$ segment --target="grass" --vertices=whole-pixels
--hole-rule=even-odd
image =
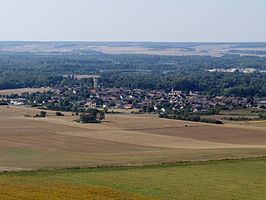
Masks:
[[[144,167],[105,168],[93,169],[80,169],[28,172],[6,173],[0,175],[0,199],[16,199],[16,197],[27,199],[65,199],[70,199],[76,197],[75,199],[143,199],[147,198],[156,199],[194,199],[201,200],[209,199],[222,200],[226,199],[239,200],[259,200],[265,199],[266,193],[266,159],[261,158],[259,159],[249,159],[229,161],[212,161],[206,162]]]

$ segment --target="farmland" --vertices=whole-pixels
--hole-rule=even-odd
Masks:
[[[16,94],[21,95],[23,93],[27,93],[42,92],[48,91],[51,89],[47,88],[20,88],[18,89],[12,89],[0,90],[0,95],[7,95]]]
[[[55,111],[46,111],[48,115],[44,118],[31,117],[42,111],[35,108],[23,106],[0,106],[0,197],[5,200],[26,199],[102,199],[154,200],[159,199],[215,199],[219,200],[226,199],[244,200],[263,199],[265,195],[266,185],[265,175],[266,159],[266,138],[265,121],[244,123],[233,123],[228,121],[221,125],[163,119],[151,114],[107,114],[106,118],[101,124],[81,124],[74,121],[77,117],[66,111],[63,116],[57,116]],[[253,157],[249,159],[240,158]]]
[[[153,115],[135,115],[133,114],[107,115],[105,121],[100,124],[80,124],[72,121],[77,118],[70,113],[65,113],[64,117],[55,116],[55,112],[47,111],[48,116],[45,118],[40,118],[24,117],[25,114],[32,115],[38,114],[39,110],[33,108],[23,107],[12,107],[8,108],[3,105],[0,109],[0,171],[9,171],[74,167],[84,167],[122,165],[138,165],[189,160],[208,160],[237,158],[248,157],[258,157],[266,155],[266,132],[264,126],[257,126],[246,124],[235,124],[213,125],[198,123],[161,119]]]
[[[211,199],[222,200],[226,199],[243,200],[260,200],[265,199],[266,183],[266,159],[248,159],[229,161],[215,161],[156,166],[138,167],[105,168],[93,169],[78,169],[47,171],[25,172],[9,173],[0,175],[0,194],[3,199],[57,199],[134,199],[170,199],[196,199],[200,200]]]

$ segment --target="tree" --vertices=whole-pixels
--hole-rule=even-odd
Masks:
[[[103,111],[99,111],[97,115],[97,118],[101,121],[105,119],[105,112]]]
[[[36,117],[45,118],[47,114],[45,111],[41,111],[40,113],[35,116]]]
[[[64,114],[60,112],[56,112],[56,116],[64,116]]]
[[[100,111],[97,109],[91,108],[89,109],[85,112],[81,113],[79,117],[79,122],[84,123],[98,123],[102,121],[104,118],[105,120],[105,115],[104,111]]]

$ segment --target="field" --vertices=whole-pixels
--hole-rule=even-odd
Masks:
[[[97,78],[101,78],[100,77],[99,75],[80,75],[76,74],[74,75],[73,75],[75,79],[81,80],[80,79]],[[64,77],[68,77],[70,75],[64,75]]]
[[[32,170],[37,169],[78,167],[140,165],[177,161],[200,160],[231,159],[246,157],[258,157],[266,155],[266,131],[264,126],[257,126],[246,124],[236,124],[214,125],[161,119],[154,115],[132,115],[128,114],[112,115],[107,115],[106,120],[100,124],[79,124],[73,121],[76,117],[71,115],[71,113],[65,113],[64,117],[55,116],[55,112],[48,111],[48,116],[44,118],[23,117],[25,113],[31,115],[37,114],[39,110],[23,107],[12,107],[8,108],[3,105],[0,109],[0,171]]]
[[[50,88],[21,88],[19,89],[14,89],[0,90],[0,95],[7,95],[16,94],[21,95],[22,93],[26,93],[26,92],[30,93],[39,92],[44,92],[50,90]]]
[[[0,45],[0,52],[25,52],[34,53],[40,55],[60,55],[63,53],[68,53],[75,52],[79,49],[81,52],[86,51],[93,53],[100,52],[106,54],[133,54],[154,55],[177,56],[209,56],[218,57],[229,54],[235,54],[243,56],[254,56],[265,57],[265,52],[266,50],[265,43],[162,43],[154,43],[150,42],[146,43],[134,42],[73,42],[45,42],[47,43],[39,42],[25,42],[21,43],[7,43]]]
[[[29,200],[40,199],[58,200],[63,199],[126,200],[187,199],[194,199],[201,200],[205,199],[262,200],[266,194],[266,158],[259,158],[235,160],[222,160],[225,159],[238,159],[246,157],[261,157],[266,156],[266,136],[265,121],[246,123],[226,123],[222,125],[218,125],[161,119],[154,115],[126,114],[108,114],[105,121],[100,124],[80,124],[73,121],[78,117],[66,112],[64,117],[56,116],[54,111],[47,111],[47,118],[26,117],[23,115],[35,116],[40,110],[28,107],[0,106],[0,199],[8,200],[25,199]],[[191,161],[186,163],[179,163],[183,161]],[[223,161],[207,161],[209,160],[221,160]]]
[[[23,172],[0,174],[0,193],[1,199],[9,200],[18,199],[25,199],[29,200],[36,199],[47,199],[51,200],[58,199],[109,199],[130,199],[134,200],[149,199],[165,199],[170,200],[174,199],[181,200],[193,199],[202,200],[210,199],[221,200],[229,199],[236,200],[261,200],[265,199],[266,191],[266,159],[249,159],[230,161],[214,161],[160,166],[138,167],[123,167],[110,169],[106,168],[94,169],[78,169],[47,171]]]

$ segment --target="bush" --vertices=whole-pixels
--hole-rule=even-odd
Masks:
[[[8,104],[8,103],[4,101],[0,101],[0,106],[7,106]]]
[[[202,118],[197,114],[190,113],[186,112],[182,113],[177,113],[179,114],[173,113],[168,114],[164,113],[162,113],[158,116],[161,118],[174,119],[179,120],[190,121],[199,122],[210,123],[219,124],[223,124],[223,122],[218,120],[212,119]]]
[[[266,113],[260,113],[259,118],[260,116],[260,119],[266,120]]]
[[[202,118],[200,121],[201,122],[208,123],[219,124],[223,124],[223,122],[219,120],[213,119]]]
[[[60,112],[56,112],[56,116],[64,116],[64,114]]]
[[[35,115],[35,117],[44,118],[46,117],[47,113],[43,111],[42,110],[39,114]]]

